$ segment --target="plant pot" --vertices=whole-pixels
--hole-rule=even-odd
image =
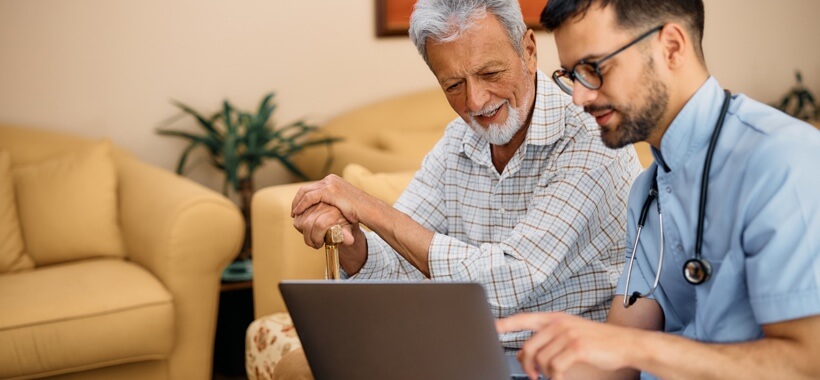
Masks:
[[[252,259],[240,259],[231,263],[222,273],[221,277],[223,282],[230,282],[247,281],[252,280],[253,276],[252,263]]]

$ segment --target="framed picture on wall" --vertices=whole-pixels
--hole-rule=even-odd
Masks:
[[[376,0],[376,34],[379,37],[396,36],[407,36],[409,27],[409,20],[416,0]],[[537,30],[542,29],[539,23],[541,13],[548,0],[519,0],[525,23],[530,28]]]

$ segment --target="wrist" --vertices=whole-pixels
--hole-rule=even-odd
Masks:
[[[360,207],[356,212],[357,222],[363,224],[373,231],[378,231],[385,228],[385,224],[390,217],[390,212],[395,210],[389,205],[379,199],[374,197],[370,197],[367,202],[360,203]]]
[[[662,333],[654,331],[649,331],[640,329],[630,328],[630,343],[627,347],[627,365],[632,368],[642,371],[646,369],[655,359],[655,352],[659,347],[657,340]]]

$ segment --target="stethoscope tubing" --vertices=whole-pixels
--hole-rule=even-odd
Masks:
[[[683,273],[685,280],[692,285],[698,285],[708,280],[711,274],[711,266],[708,260],[703,259],[701,253],[709,177],[714,151],[727,114],[731,98],[731,91],[724,90],[725,95],[721,110],[707,149],[702,175],[701,190],[698,207],[698,215],[696,231],[696,242],[694,258],[689,260],[684,264]],[[633,245],[629,265],[627,269],[627,274],[623,304],[625,308],[630,306],[636,302],[638,298],[644,298],[650,296],[658,288],[661,272],[663,267],[664,247],[663,218],[659,197],[657,201],[659,224],[659,261],[653,285],[647,293],[643,294],[637,291],[629,295],[629,288],[633,266],[642,230],[645,224],[649,208],[653,200],[658,197],[657,180],[657,165],[656,163],[651,187],[648,195],[642,207],[637,226],[636,236]],[[691,261],[703,270],[703,276],[690,275],[688,266]]]

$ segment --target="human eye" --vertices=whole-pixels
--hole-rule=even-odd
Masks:
[[[444,84],[445,92],[451,93],[457,91],[460,86],[462,82],[460,80],[459,82],[455,82],[450,84]]]
[[[501,71],[491,70],[489,71],[488,71],[481,73],[481,76],[486,79],[494,79],[501,75]]]

